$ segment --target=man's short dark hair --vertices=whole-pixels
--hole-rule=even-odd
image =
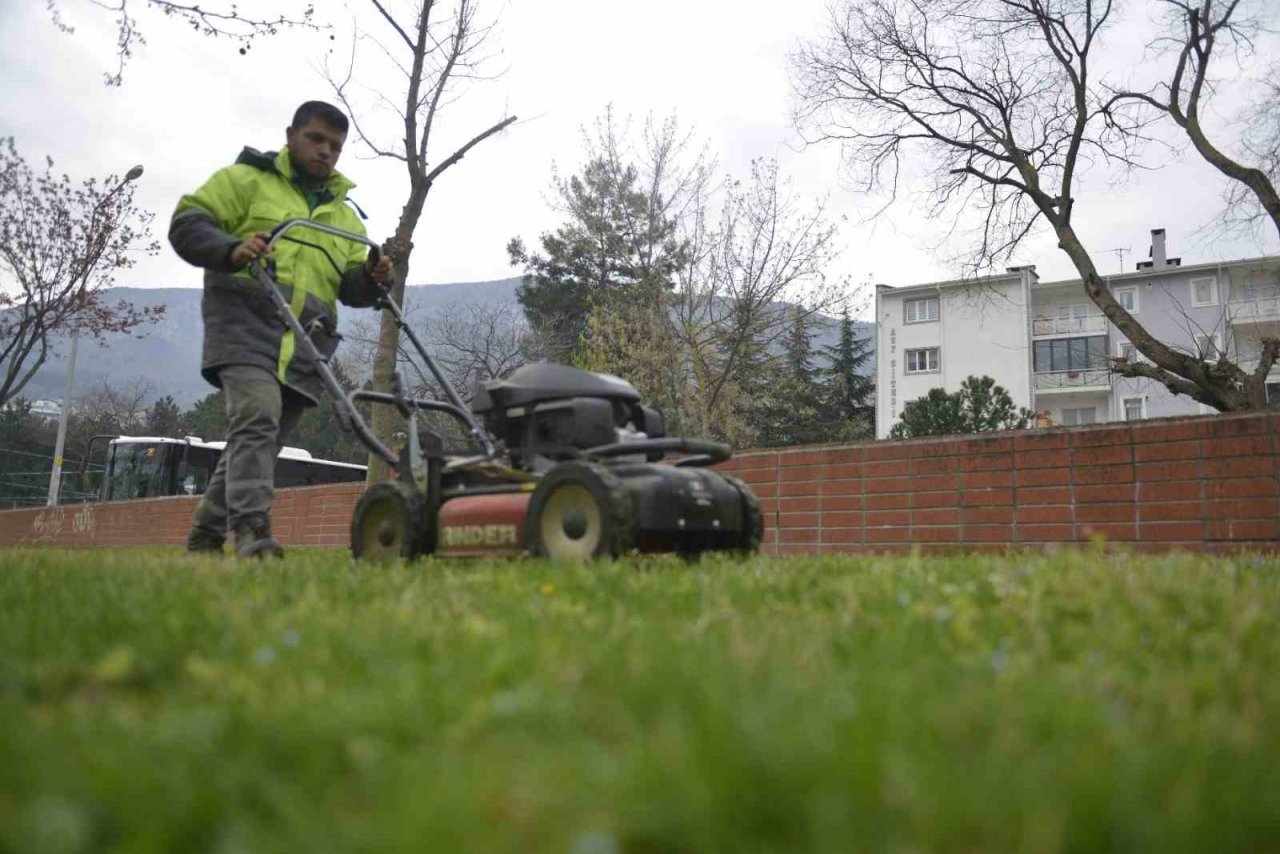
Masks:
[[[297,108],[292,121],[291,128],[298,129],[304,127],[314,118],[318,118],[335,129],[345,134],[348,130],[348,119],[339,109],[328,103],[320,101],[307,101]]]

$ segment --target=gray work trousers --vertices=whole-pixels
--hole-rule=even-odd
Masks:
[[[266,518],[273,504],[275,463],[279,452],[309,403],[304,397],[285,388],[271,372],[259,367],[247,365],[230,365],[219,370],[229,425],[226,446],[196,512],[192,526],[216,537],[225,537],[229,529],[234,532],[240,522]]]

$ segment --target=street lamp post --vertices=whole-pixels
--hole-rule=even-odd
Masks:
[[[59,418],[59,425],[55,445],[55,450],[46,505],[52,507],[58,504],[66,434],[74,382],[74,374],[78,340],[78,329],[73,328],[71,338],[66,385]],[[142,165],[136,165],[128,171],[121,182],[101,199],[94,208],[92,213],[95,218],[99,208],[119,190],[142,175],[143,171]],[[96,256],[85,269],[91,271],[97,260]]]

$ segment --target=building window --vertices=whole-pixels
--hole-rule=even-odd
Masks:
[[[1267,382],[1265,385],[1267,403],[1271,404],[1280,402],[1280,382]]]
[[[939,300],[936,296],[917,299],[909,299],[905,301],[905,323],[909,324],[931,322],[937,322],[939,318]]]
[[[1190,285],[1191,293],[1191,303],[1193,307],[1200,307],[1218,305],[1217,280],[1211,277],[1191,279]]]
[[[1036,341],[1034,345],[1034,370],[1038,373],[1065,371],[1078,371],[1103,369],[1107,367],[1106,360],[1108,349],[1106,336],[1089,336],[1083,337]]]
[[[1197,334],[1194,336],[1195,346],[1195,354],[1201,359],[1207,361],[1216,361],[1221,354],[1221,346],[1220,341],[1217,335]]]
[[[1141,397],[1123,398],[1124,420],[1127,421],[1142,420],[1145,416],[1145,398]]]
[[[1139,312],[1138,295],[1138,289],[1135,287],[1127,287],[1114,290],[1114,296],[1123,308],[1131,314],[1135,314]]]
[[[1117,353],[1118,357],[1126,360],[1130,362],[1137,362],[1139,358],[1135,347],[1131,342],[1125,341],[1121,341],[1118,345],[1118,349]]]
[[[912,374],[938,372],[940,368],[940,348],[909,349],[905,351],[905,373]]]
[[[1080,408],[1064,408],[1062,411],[1062,424],[1065,426],[1075,426],[1096,423],[1096,407],[1082,407]]]

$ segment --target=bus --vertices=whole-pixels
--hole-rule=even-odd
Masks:
[[[86,466],[92,457],[94,442],[106,440],[106,454],[101,470],[101,483],[97,493],[99,501],[113,501],[170,496],[191,496],[204,494],[226,444],[222,441],[208,442],[192,435],[182,438],[162,437],[94,436],[85,455]],[[365,480],[367,466],[314,458],[307,450],[284,446],[276,460],[275,487],[281,488]],[[83,469],[80,477],[87,477]]]

